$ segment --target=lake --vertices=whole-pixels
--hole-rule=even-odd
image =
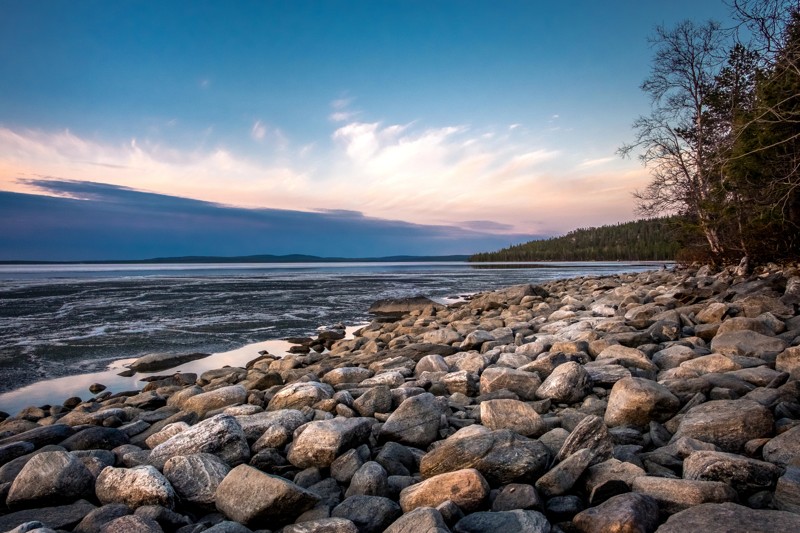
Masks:
[[[312,335],[317,328],[340,324],[352,326],[371,320],[367,310],[374,300],[422,295],[441,302],[518,283],[537,283],[559,278],[643,271],[661,267],[662,263],[587,262],[579,263],[457,263],[169,264],[27,265],[0,265],[0,393],[0,410],[12,412],[24,406],[60,402],[72,395],[88,398],[88,385],[101,378],[112,379],[131,358],[154,352],[205,352],[219,355],[181,366],[186,371],[243,364],[257,356],[260,348],[281,355],[286,344],[274,341],[288,337]],[[110,390],[126,390],[142,386],[139,375],[109,385]]]

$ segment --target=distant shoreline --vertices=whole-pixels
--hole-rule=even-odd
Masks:
[[[136,259],[71,260],[67,261],[57,260],[48,261],[40,260],[0,260],[0,265],[68,265],[129,264],[209,264],[232,263],[338,263],[361,262],[375,263],[384,262],[466,262],[471,255],[421,256],[410,256],[406,255],[364,258],[325,257],[299,254],[281,255],[267,255],[233,256],[185,256]]]

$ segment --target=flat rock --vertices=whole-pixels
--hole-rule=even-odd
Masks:
[[[202,353],[174,354],[161,353],[154,353],[140,357],[128,366],[137,372],[154,372],[175,367],[187,362],[207,357],[212,354]]]
[[[473,513],[459,520],[453,529],[454,533],[497,533],[498,531],[507,532],[544,533],[551,533],[551,524],[539,511],[514,510],[513,511],[491,512],[481,512]]]
[[[124,468],[106,467],[97,478],[95,489],[97,497],[102,504],[117,503],[122,503],[132,508],[148,505],[160,505],[170,509],[174,508],[176,501],[176,494],[168,481],[160,472],[150,465],[133,467],[129,469]]]
[[[800,457],[800,426],[795,426],[771,439],[764,445],[762,453],[765,460],[780,466],[786,466],[794,459]]]
[[[770,533],[796,531],[800,531],[800,515],[784,511],[764,510],[753,509],[733,503],[706,503],[695,506],[671,516],[662,526],[658,528],[657,533],[673,533],[704,532],[720,531],[720,526],[724,524],[724,532],[729,533]]]
[[[202,453],[211,453],[230,466],[235,466],[249,460],[250,452],[245,435],[235,418],[229,415],[221,414],[205,420],[178,434],[153,449],[148,462],[162,469],[168,459],[175,456]]]
[[[381,428],[380,436],[382,440],[391,440],[416,447],[424,448],[437,439],[442,410],[441,405],[434,395],[426,393],[408,398],[392,413]]]
[[[5,504],[10,508],[33,507],[67,503],[93,495],[94,477],[79,458],[67,452],[55,451],[36,454],[27,462],[12,484]]]
[[[701,481],[647,476],[643,476],[634,479],[632,486],[634,492],[645,494],[653,498],[658,504],[659,508],[663,514],[673,514],[704,503],[718,503],[734,501],[738,498],[735,490],[725,483],[710,481]]]
[[[0,445],[18,442],[27,442],[34,445],[37,449],[43,446],[53,444],[58,444],[75,433],[74,429],[68,425],[62,424],[52,424],[54,425],[36,427],[8,437],[0,439]]]
[[[405,513],[421,507],[435,507],[449,500],[453,502],[466,512],[471,512],[479,509],[489,494],[489,485],[481,474],[477,470],[470,468],[437,475],[403,489],[400,494],[400,505]]]
[[[683,416],[671,442],[685,436],[716,445],[724,451],[736,453],[742,451],[746,442],[750,440],[770,436],[773,431],[773,417],[771,412],[760,404],[750,400],[716,400],[701,404],[692,408]]]
[[[394,315],[400,315],[409,313],[412,311],[420,311],[429,307],[435,309],[444,309],[444,306],[424,296],[417,296],[415,297],[377,300],[369,307],[368,311],[373,314]]]
[[[181,455],[173,457],[167,460],[163,469],[163,473],[183,501],[200,506],[214,506],[214,498],[217,487],[230,471],[230,467],[216,456],[208,453]]]
[[[672,417],[680,407],[680,400],[664,386],[654,381],[635,377],[629,377],[620,380],[615,383],[611,390],[604,419],[606,424],[611,427],[620,426],[629,426],[646,427],[652,420],[663,422]]]
[[[63,530],[70,529],[80,522],[84,517],[97,507],[85,500],[80,500],[72,504],[66,505],[25,510],[14,512],[4,515],[0,515],[0,531],[7,531],[27,522],[39,521],[46,527],[57,530]]]
[[[369,437],[374,420],[370,418],[358,417],[352,418],[337,417],[329,420],[316,421],[309,423],[295,440],[290,449],[287,458],[292,464],[300,468],[317,467],[329,467],[336,457],[348,450],[356,447],[366,442]]]
[[[230,519],[248,526],[270,526],[290,522],[305,511],[312,508],[321,499],[317,495],[281,477],[270,475],[246,465],[240,465],[230,471],[216,489],[216,508]]]
[[[202,420],[209,412],[229,406],[245,403],[247,399],[247,392],[242,385],[231,385],[195,395],[190,397],[183,403],[182,408],[184,411],[196,413]]]
[[[486,432],[459,438],[458,433],[445,440],[438,446],[423,456],[420,462],[420,472],[424,479],[440,474],[473,467],[482,474],[490,484],[504,484],[523,479],[537,478],[543,474],[550,460],[549,450],[539,441],[526,438],[508,430],[500,430]]]
[[[788,344],[783,340],[777,337],[769,336],[751,331],[735,331],[731,332],[718,334],[712,339],[710,347],[712,351],[725,355],[732,356],[747,356],[758,357],[766,360],[773,359],[787,348]]]
[[[480,378],[480,393],[485,394],[504,389],[514,393],[523,401],[536,400],[536,392],[541,384],[541,380],[538,375],[534,373],[510,368],[498,367],[491,367],[484,370]]]
[[[496,400],[486,400],[480,403],[480,416],[481,424],[493,430],[508,429],[524,436],[539,436],[547,431],[547,425],[533,407],[529,404],[518,400],[508,399],[498,399]]]
[[[78,432],[65,440],[59,444],[69,451],[80,450],[100,449],[109,450],[125,444],[129,444],[130,440],[126,433],[116,428],[104,427],[91,427]]]
[[[695,451],[684,460],[683,467],[683,478],[688,479],[724,482],[740,492],[746,494],[768,489],[774,485],[781,472],[780,468],[771,463],[749,458],[736,454],[712,451]]]
[[[573,524],[583,533],[604,533],[608,532],[621,533],[653,533],[658,526],[658,504],[654,499],[644,494],[634,493],[615,495],[599,505],[585,510],[577,514],[573,519]]]

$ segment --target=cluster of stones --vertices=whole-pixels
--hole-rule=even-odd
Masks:
[[[99,395],[88,402],[70,398],[64,405],[29,408],[0,424],[0,531],[149,532],[377,532],[577,532],[800,531],[800,270],[767,268],[745,277],[730,269],[715,274],[705,267],[518,286],[480,295],[450,308],[424,301],[399,318],[372,322],[352,338],[333,341],[325,352],[258,357],[244,368],[223,368],[200,375],[177,374],[152,380],[142,391]]]

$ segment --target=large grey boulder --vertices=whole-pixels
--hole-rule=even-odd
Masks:
[[[490,484],[504,484],[523,479],[537,478],[544,473],[550,459],[548,449],[539,441],[526,438],[508,430],[498,430],[479,433],[463,437],[456,434],[443,441],[435,448],[423,456],[420,462],[420,472],[425,479],[439,474],[470,468],[474,468],[482,474]]]
[[[271,527],[293,521],[297,516],[311,508],[320,500],[319,496],[281,477],[267,474],[247,465],[240,465],[230,471],[216,489],[216,508],[230,519],[250,527]]]
[[[281,409],[279,410],[262,412],[250,415],[241,415],[235,417],[246,437],[248,442],[252,443],[258,441],[267,432],[273,434],[278,432],[286,434],[290,437],[295,430],[308,421],[305,416],[300,410],[290,409]],[[254,449],[255,453],[260,450]]]
[[[718,481],[726,483],[741,493],[746,494],[768,489],[773,486],[781,473],[781,469],[772,463],[749,458],[736,454],[703,450],[693,452],[683,462],[683,477],[687,479],[713,481]]]
[[[726,533],[771,533],[795,531],[800,531],[800,515],[794,513],[761,509],[753,509],[733,503],[706,503],[695,506],[673,515],[658,529],[656,533],[678,533],[719,531],[723,524]]]
[[[332,517],[342,518],[352,521],[357,527],[360,533],[383,533],[402,513],[400,506],[389,498],[374,496],[357,495],[346,498],[330,512]]]
[[[646,495],[637,493],[627,493],[614,496],[599,505],[587,509],[577,514],[573,519],[573,523],[582,533],[604,533],[608,532],[631,533],[653,533],[658,526],[658,504],[654,499]]]
[[[454,533],[485,533],[508,532],[543,533],[550,533],[551,529],[550,523],[543,514],[537,511],[521,510],[493,512],[481,512],[473,513],[459,520],[453,529]]]
[[[645,427],[649,425],[650,421],[664,422],[673,416],[680,407],[680,400],[664,386],[654,381],[635,377],[627,377],[616,382],[612,388],[604,417],[606,425],[611,427],[620,426],[630,426]]]
[[[296,438],[286,458],[294,465],[300,468],[317,467],[329,467],[336,457],[348,450],[359,446],[368,440],[374,420],[370,418],[349,418],[337,417],[332,419],[312,422],[305,427],[299,437]]]
[[[200,419],[204,418],[209,412],[226,407],[245,403],[247,399],[247,392],[242,385],[230,385],[192,396],[185,401],[181,407],[184,411],[196,413]]]
[[[148,505],[158,505],[170,509],[174,508],[176,501],[176,495],[173,488],[165,477],[151,465],[133,467],[129,469],[125,468],[106,467],[96,479],[95,490],[98,499],[102,504],[122,503],[132,508]]]
[[[230,467],[216,456],[208,453],[198,453],[200,454],[181,455],[173,457],[167,460],[164,466],[163,473],[183,501],[195,505],[213,507],[216,489],[230,471]]]
[[[97,507],[85,500],[80,500],[72,504],[23,510],[14,512],[4,515],[0,515],[0,531],[8,531],[24,523],[36,521],[40,522],[46,527],[56,530],[67,530],[72,528],[77,524],[88,514]]]
[[[137,372],[152,372],[172,368],[191,361],[207,357],[211,354],[204,353],[191,353],[185,354],[163,353],[154,353],[140,357],[128,366]]]
[[[381,428],[380,436],[381,440],[390,440],[416,447],[425,448],[438,438],[438,433],[442,410],[440,402],[431,393],[424,393],[406,399],[389,417]]]
[[[400,494],[400,505],[405,513],[421,507],[435,507],[449,500],[453,502],[466,512],[471,512],[479,509],[489,494],[489,485],[482,475],[477,470],[470,468],[437,475],[403,489]]]
[[[83,462],[74,455],[63,451],[37,453],[27,462],[15,479],[10,488],[6,501],[9,508],[32,507],[38,507],[71,502],[81,498],[89,497],[93,494],[94,478]]]
[[[584,448],[574,453],[555,466],[537,480],[535,486],[538,492],[548,498],[562,495],[569,491],[577,481],[589,465],[593,457],[593,451],[587,448]]]
[[[418,507],[418,508],[404,514],[389,526],[383,533],[449,533],[450,531],[446,524],[442,515],[437,509],[428,507]]]
[[[590,465],[597,464],[611,458],[614,444],[603,419],[594,415],[589,415],[581,420],[575,427],[564,442],[555,457],[555,461],[561,461],[582,449],[589,449],[592,453]]]
[[[550,399],[556,402],[573,403],[580,401],[591,392],[592,384],[591,379],[583,366],[576,362],[571,361],[556,367],[553,371],[538,388],[535,393],[536,397],[542,399]]]
[[[328,384],[316,382],[295,382],[284,387],[274,395],[267,406],[267,410],[272,411],[282,409],[300,409],[311,406],[322,400],[329,399],[333,396],[334,392],[333,388]]]
[[[352,521],[342,518],[335,518],[331,517],[305,521],[289,525],[281,529],[282,533],[359,533],[359,529]]]
[[[480,416],[481,424],[493,430],[508,429],[525,436],[539,436],[548,430],[545,422],[530,404],[518,400],[508,399],[498,399],[496,400],[486,400],[480,403]]]
[[[742,451],[745,444],[749,440],[767,437],[773,433],[773,415],[767,408],[752,400],[740,400],[717,400],[704,403],[691,408],[683,417],[671,441],[673,442],[682,437],[689,437],[716,445],[724,451],[736,453]]]
[[[783,467],[786,466],[793,460],[800,457],[800,426],[796,426],[776,436],[764,445],[762,453],[765,460]]]
[[[245,435],[235,418],[229,415],[221,414],[207,419],[176,435],[153,449],[149,457],[149,462],[161,470],[167,460],[175,456],[199,453],[210,453],[215,455],[230,466],[234,466],[249,460],[250,452]]]
[[[503,389],[508,390],[516,394],[520,399],[525,401],[536,399],[536,391],[542,383],[537,373],[502,367],[491,367],[484,370],[480,378],[480,390],[481,394],[486,394]]]

